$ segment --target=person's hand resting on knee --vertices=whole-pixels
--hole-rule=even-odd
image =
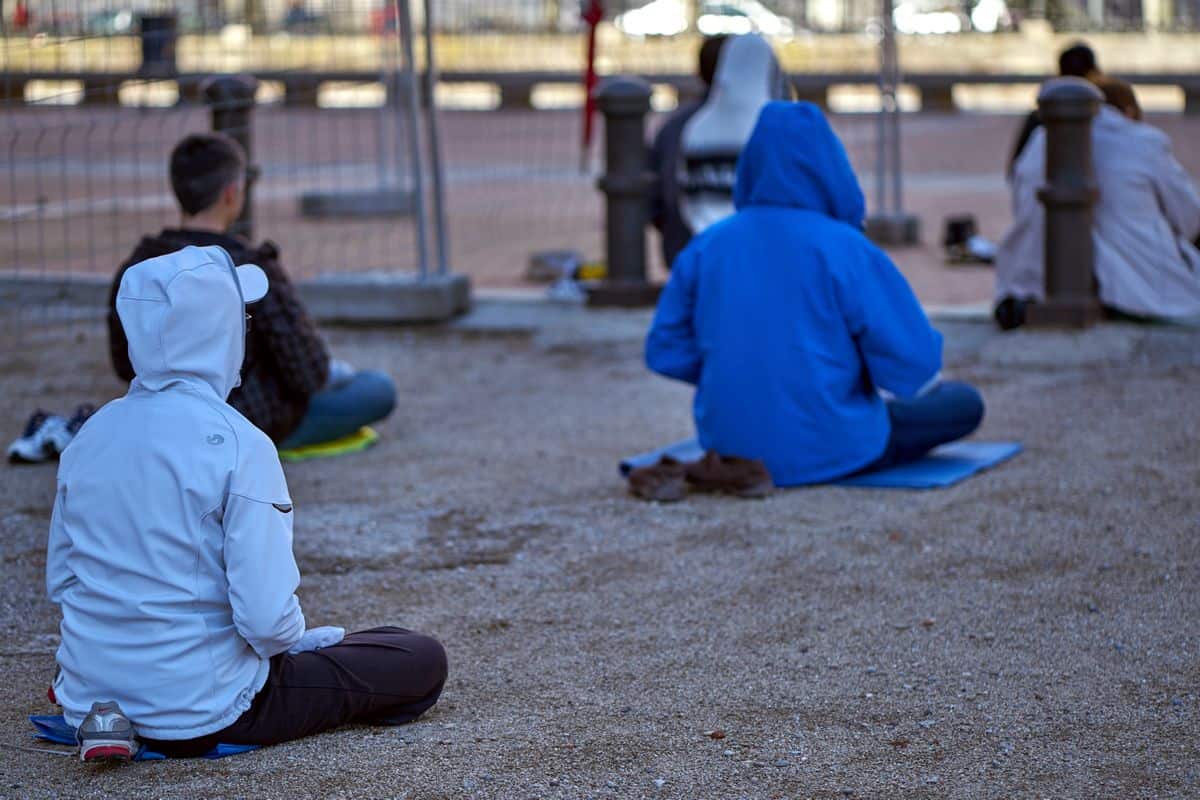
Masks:
[[[323,626],[321,627],[307,629],[298,641],[287,652],[292,655],[321,649],[339,644],[345,636],[345,628],[333,626]]]

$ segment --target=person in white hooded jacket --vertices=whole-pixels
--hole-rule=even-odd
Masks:
[[[712,225],[734,214],[733,190],[738,158],[755,127],[762,108],[771,100],[790,99],[787,83],[769,43],[760,34],[745,34],[728,39],[722,46],[714,82],[703,104],[686,123],[681,139],[679,171],[680,213],[692,236],[698,235]]]
[[[143,742],[168,755],[199,756],[218,743],[262,745],[291,740],[352,721],[407,722],[436,703],[446,676],[445,652],[434,639],[397,628],[379,628],[344,637],[342,628],[309,628],[295,593],[301,578],[292,551],[293,506],[274,443],[225,401],[240,379],[247,326],[246,304],[261,299],[269,289],[264,272],[254,265],[235,266],[223,248],[191,247],[135,265],[122,278],[116,302],[136,376],[125,396],[104,406],[83,427],[62,456],[48,542],[46,580],[50,599],[62,608],[61,638],[54,692],[68,722],[79,727],[93,701],[117,701]]]
[[[1195,184],[1173,155],[1169,138],[1161,131],[1137,119],[1136,103],[1124,112],[1111,104],[1103,104],[1092,123],[1093,172],[1099,192],[1092,229],[1095,251],[1094,271],[1101,301],[1110,311],[1139,318],[1192,318],[1200,315],[1200,197]],[[996,257],[996,320],[1005,329],[1023,324],[1025,303],[1044,301],[1044,208],[1037,197],[1037,190],[1045,181],[1046,138],[1044,129],[1037,130],[1015,165],[1012,179],[1013,224],[1001,242]]]

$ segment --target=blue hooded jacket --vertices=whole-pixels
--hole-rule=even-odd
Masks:
[[[724,454],[764,460],[776,484],[786,486],[830,480],[867,466],[884,452],[891,428],[880,388],[904,398],[916,395],[941,369],[941,343],[906,281],[886,255],[863,236],[864,199],[843,147],[816,105],[773,101],[764,108],[739,161],[735,191],[736,214],[699,235],[677,258],[646,342],[646,363],[653,371],[696,385],[694,415],[701,446]]]

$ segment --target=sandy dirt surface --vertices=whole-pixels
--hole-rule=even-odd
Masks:
[[[452,671],[442,702],[421,722],[397,729],[352,728],[230,759],[91,769],[67,758],[29,751],[27,714],[51,712],[43,693],[52,675],[58,612],[43,597],[44,550],[54,466],[1,467],[0,520],[0,797],[362,798],[1180,798],[1200,795],[1200,669],[1197,665],[1200,563],[1196,408],[1200,336],[1190,331],[1109,328],[1084,337],[1002,336],[979,324],[944,324],[951,373],[979,384],[990,407],[980,438],[1023,440],[1028,451],[1002,467],[950,489],[924,492],[815,488],[782,492],[762,501],[694,497],[670,507],[642,503],[627,496],[615,468],[620,456],[691,433],[688,390],[643,371],[639,339],[647,314],[564,312],[532,335],[499,325],[433,330],[334,330],[329,335],[339,356],[395,374],[402,402],[373,451],[345,459],[289,465],[304,608],[313,624],[412,626],[444,640]],[[32,406],[104,399],[116,393],[98,321],[6,328],[0,382],[9,438]],[[527,324],[541,311],[504,311]]]

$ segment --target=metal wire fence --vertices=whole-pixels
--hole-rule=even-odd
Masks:
[[[136,243],[138,236],[178,222],[178,214],[167,184],[166,164],[171,149],[185,134],[210,129],[209,111],[200,100],[201,80],[179,74],[203,75],[207,70],[190,69],[189,57],[219,65],[225,52],[250,47],[253,40],[239,44],[205,36],[202,52],[170,54],[171,41],[144,43],[124,34],[93,33],[102,22],[122,15],[117,4],[79,3],[73,15],[58,14],[53,23],[74,28],[57,36],[7,36],[5,43],[5,105],[0,144],[6,155],[6,203],[0,222],[0,245],[5,269],[39,273],[76,272],[110,273]],[[376,77],[293,88],[292,104],[284,106],[278,81],[262,80],[250,121],[255,148],[252,157],[262,172],[254,193],[255,234],[283,242],[290,269],[301,276],[332,269],[413,267],[414,233],[410,215],[397,216],[382,224],[372,220],[317,219],[304,215],[306,194],[412,189],[412,164],[405,145],[408,124],[401,103],[383,104],[381,95],[395,91],[399,61],[397,35],[374,36],[369,43]],[[289,36],[288,65],[279,74],[340,71],[354,66],[362,54],[335,47],[311,46],[304,36]],[[32,64],[47,77],[16,83],[17,71]],[[152,16],[160,8],[147,8],[149,20],[171,20],[171,16]],[[227,66],[240,70],[240,57]]]
[[[133,2],[75,0],[5,3],[0,8],[4,26],[0,188],[0,271],[30,275],[110,274],[143,234],[177,223],[178,215],[166,181],[166,156],[181,136],[211,126],[199,92],[202,79],[210,74],[248,71],[260,76],[252,133],[261,177],[254,190],[255,235],[279,242],[288,269],[299,278],[330,272],[412,268],[419,261],[420,238],[408,207],[415,180],[396,3],[379,0]],[[576,0],[437,0],[434,39],[444,79],[432,93],[443,122],[438,142],[445,156],[450,262],[483,286],[517,285],[530,252],[567,247],[600,256],[601,198],[595,187],[595,150],[583,153],[583,24]],[[784,66],[792,72],[874,72],[878,59],[869,29],[877,7],[873,0],[654,0],[609,0],[599,34],[598,72],[680,76],[692,74],[701,31],[766,30]],[[1011,26],[1035,16],[1078,25],[1164,27],[1194,24],[1196,0],[1150,4],[1091,0],[1012,3],[986,25],[975,13],[988,0],[920,5],[916,15],[950,14],[960,29]],[[963,69],[1044,72],[1052,66],[1052,49],[975,33],[970,46],[954,49],[950,37],[912,36],[901,48],[909,70]],[[313,198],[373,194],[389,198],[393,214],[370,217],[312,216]],[[831,96],[835,110],[873,109],[872,88],[847,88]],[[857,165],[871,166],[871,140],[855,133],[849,144]],[[655,94],[656,109],[667,111],[677,103],[676,91],[662,84]],[[919,107],[912,88],[902,86],[901,107]],[[1134,48],[1126,63],[1142,60],[1144,51]],[[532,72],[538,80],[508,80]],[[415,60],[424,61],[420,39]]]

